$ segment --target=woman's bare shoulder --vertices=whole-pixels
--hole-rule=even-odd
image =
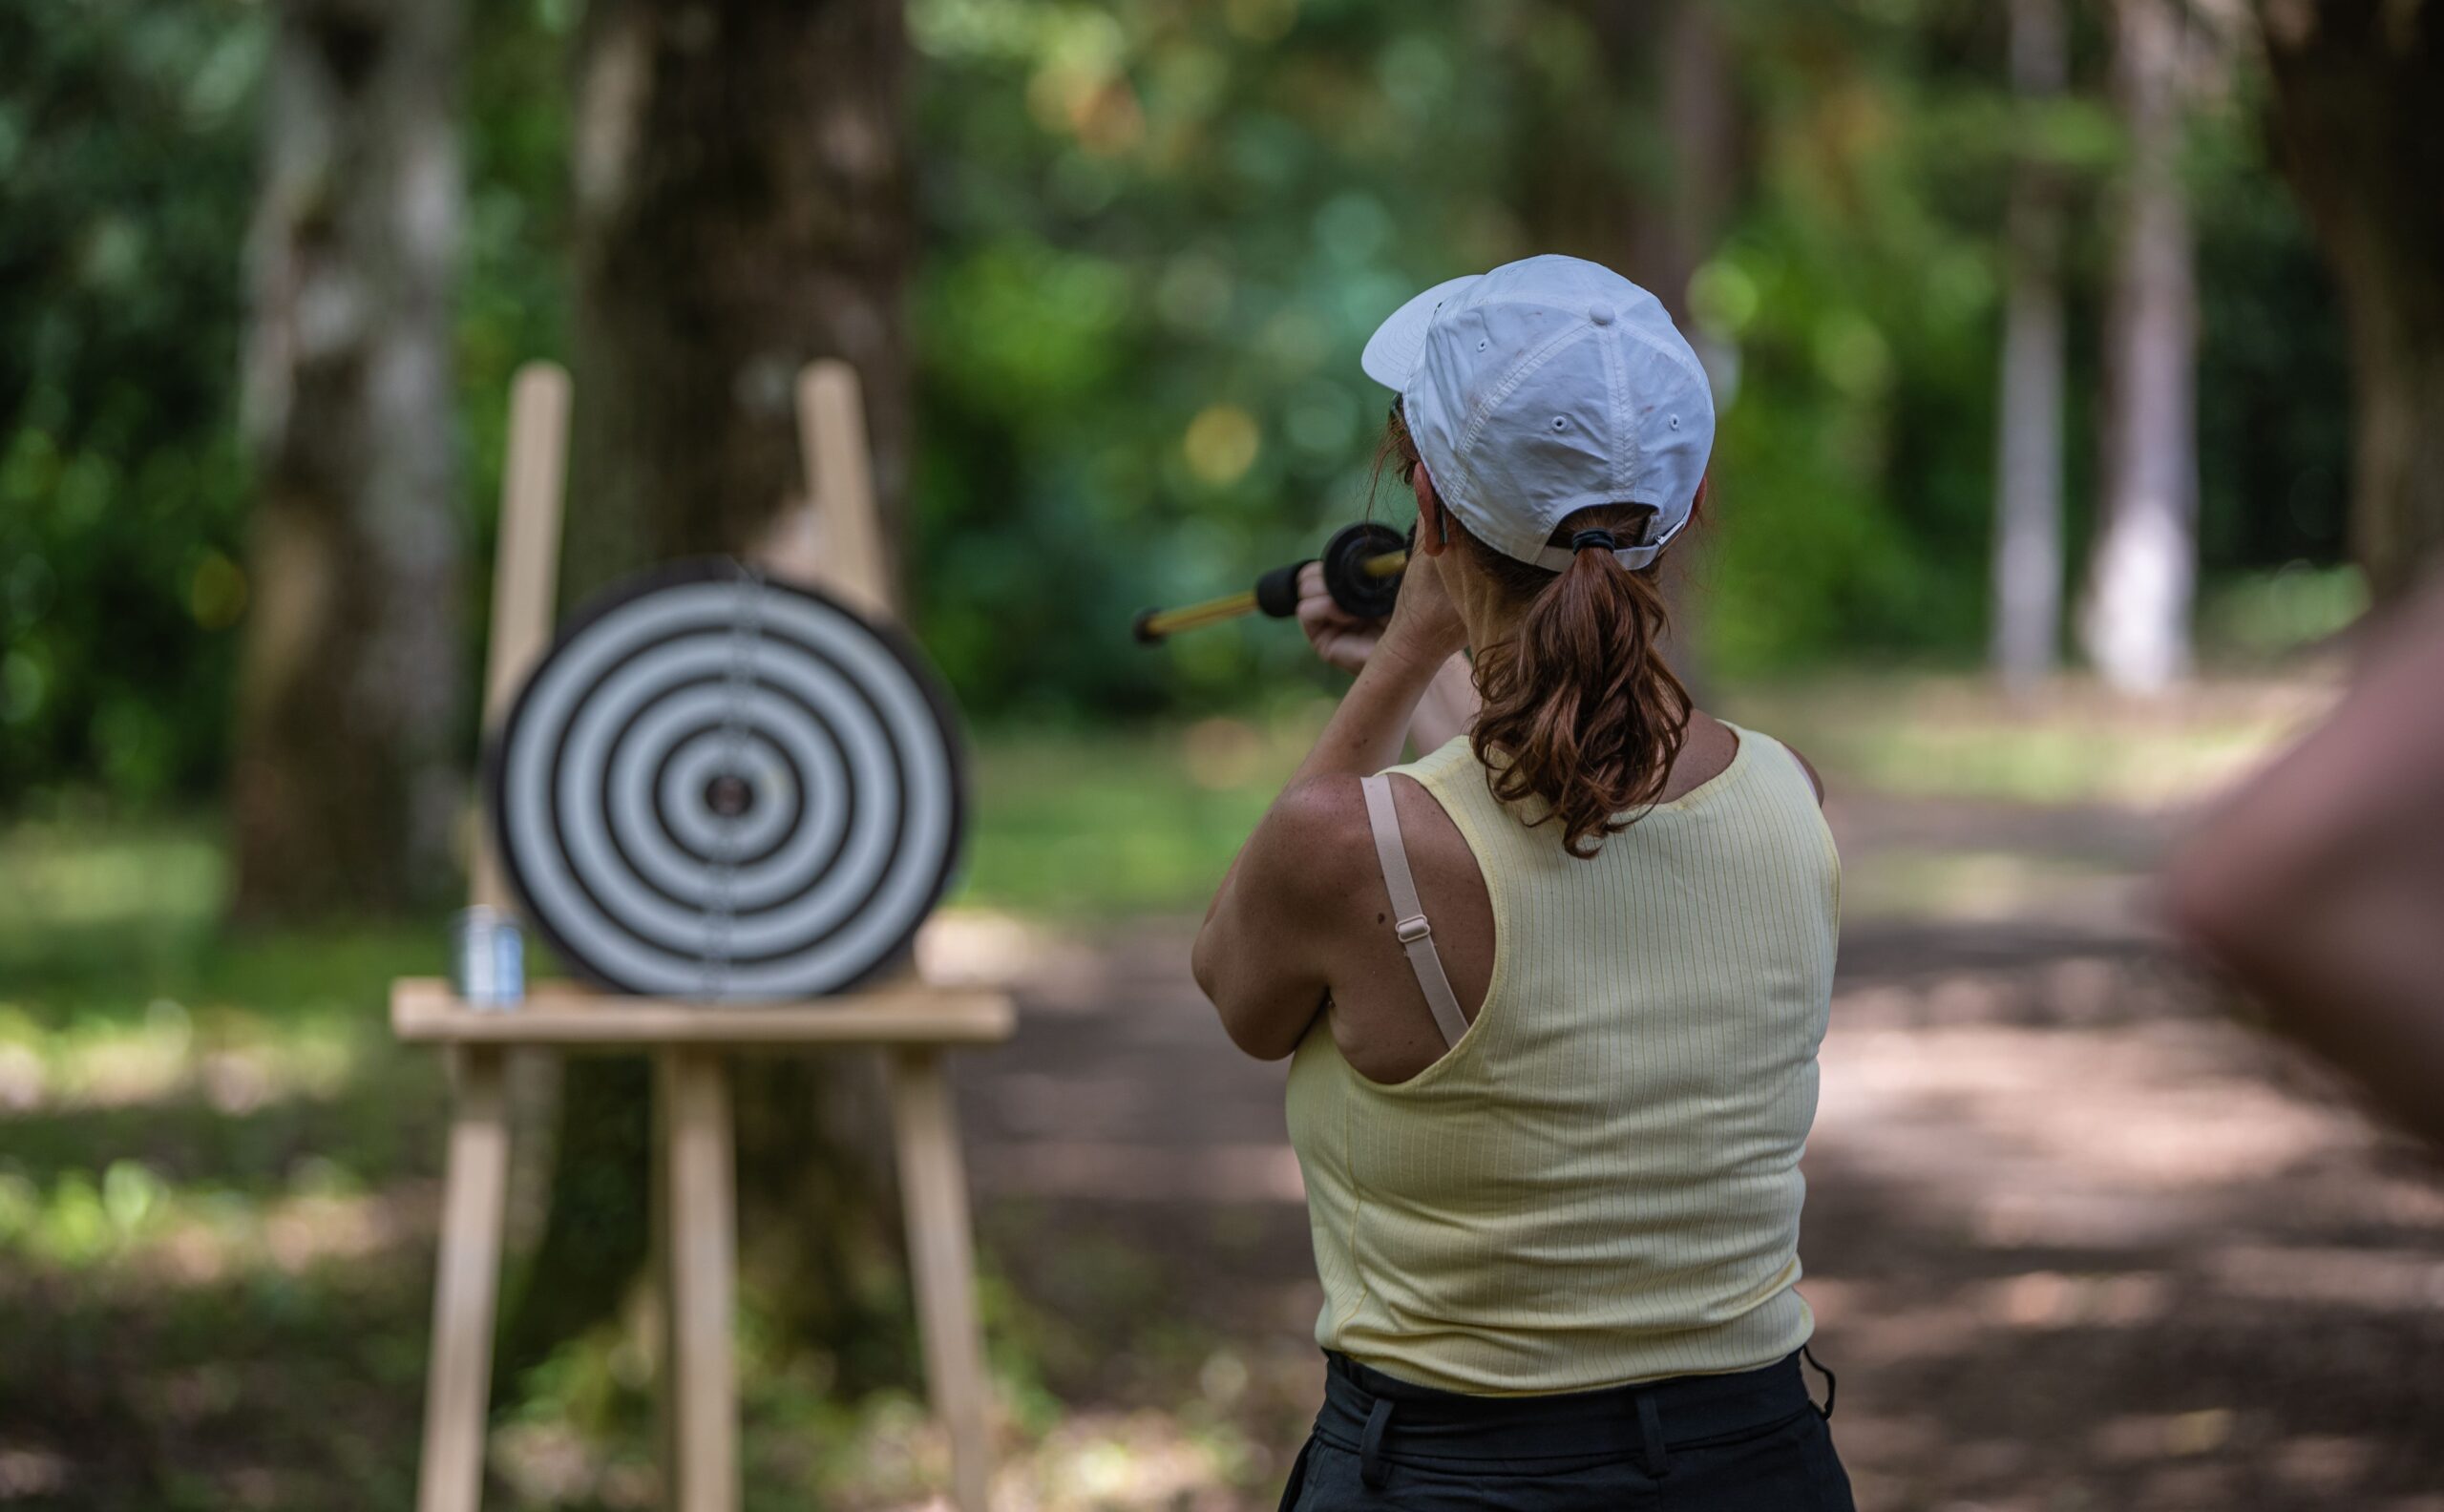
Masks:
[[[1373,848],[1360,778],[1337,774],[1299,779],[1282,791],[1259,827],[1249,861],[1258,869],[1253,880],[1278,891],[1281,896],[1299,905],[1308,918],[1327,927],[1338,925],[1354,886],[1373,869]]]
[[[1678,800],[1727,769],[1738,753],[1739,739],[1738,731],[1704,710],[1693,709],[1683,743],[1657,801],[1667,803]]]

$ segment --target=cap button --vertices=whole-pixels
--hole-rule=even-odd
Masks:
[[[1598,304],[1588,310],[1588,317],[1592,324],[1598,326],[1605,326],[1611,325],[1614,318],[1614,311],[1611,305]]]

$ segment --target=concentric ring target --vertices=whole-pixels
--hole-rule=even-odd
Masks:
[[[947,886],[962,842],[965,779],[956,725],[930,669],[902,639],[809,588],[757,578],[727,559],[681,563],[617,585],[580,611],[527,682],[501,730],[489,762],[491,815],[504,869],[532,923],[573,968],[615,990],[648,996],[715,999],[803,998],[844,990],[897,956]]]

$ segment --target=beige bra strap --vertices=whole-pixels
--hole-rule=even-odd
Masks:
[[[1468,1027],[1435,948],[1408,864],[1388,776],[1377,773],[1361,780],[1375,847],[1393,907],[1396,932],[1447,1046],[1457,1043]]]

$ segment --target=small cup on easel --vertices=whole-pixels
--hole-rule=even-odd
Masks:
[[[458,998],[475,1008],[493,1011],[512,1011],[524,999],[521,931],[514,918],[503,909],[475,905],[453,915],[451,934],[453,987]]]

